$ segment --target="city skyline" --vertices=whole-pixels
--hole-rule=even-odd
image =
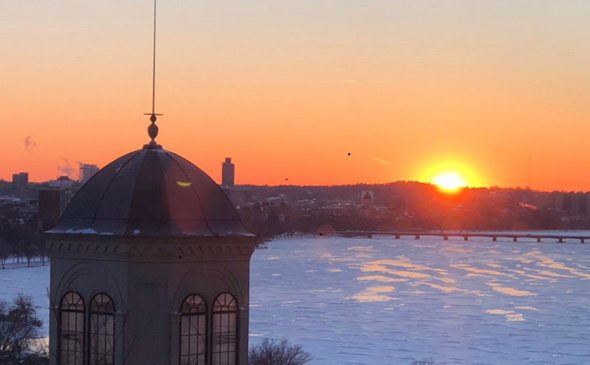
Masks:
[[[430,182],[445,172],[458,172],[469,186],[526,187],[542,190],[590,190],[590,173],[583,168],[590,160],[585,149],[589,114],[590,74],[585,68],[590,58],[590,43],[587,39],[589,2],[518,1],[381,2],[289,1],[279,3],[232,1],[210,4],[167,3],[160,6],[157,106],[160,144],[167,149],[184,155],[217,180],[221,178],[219,162],[230,155],[239,167],[236,184],[264,184],[329,185],[413,180]],[[1,5],[0,20],[5,30],[0,38],[6,56],[0,59],[0,108],[3,112],[0,178],[8,181],[14,172],[29,171],[31,181],[53,180],[62,170],[83,161],[103,166],[122,154],[147,142],[148,111],[151,105],[151,2],[81,3],[70,0],[44,4],[27,0]]]

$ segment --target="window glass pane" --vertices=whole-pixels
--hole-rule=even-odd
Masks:
[[[60,304],[60,318],[58,331],[59,333],[60,365],[83,365],[84,345],[84,303],[81,296],[75,292],[69,292],[64,295]]]
[[[114,365],[114,348],[115,320],[114,322],[115,308],[112,300],[108,295],[100,293],[94,296],[90,305],[89,354],[89,365]]]
[[[189,316],[182,315],[184,316],[181,316],[181,336],[185,336],[189,334],[189,330],[190,318]]]
[[[206,317],[207,313],[206,309],[206,305],[202,297],[193,294],[187,297],[181,305],[180,336],[180,360],[181,364],[200,365],[205,365],[206,359]]]
[[[237,319],[237,303],[234,297],[228,293],[222,293],[217,298],[214,304],[213,310],[212,345],[212,355],[213,365],[232,365],[236,364],[237,358],[237,338],[238,334]]]

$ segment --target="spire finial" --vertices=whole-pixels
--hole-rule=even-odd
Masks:
[[[161,116],[163,114],[157,114],[155,111],[155,103],[156,71],[156,36],[157,14],[157,5],[156,0],[154,0],[154,8],[153,15],[154,13],[153,26],[153,57],[152,80],[152,109],[151,113],[146,113],[143,115],[150,115],[150,119],[151,123],[148,128],[148,134],[151,140],[148,144],[144,145],[144,149],[152,149],[161,148],[161,146],[156,143],[155,138],[157,137],[159,129],[157,125],[155,124],[157,120],[157,116]]]

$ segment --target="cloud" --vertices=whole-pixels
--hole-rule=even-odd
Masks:
[[[71,177],[74,173],[75,169],[71,161],[64,157],[61,157],[62,161],[57,167],[58,173],[61,175],[65,175]]]
[[[376,162],[385,165],[391,165],[391,162],[387,160],[374,156],[370,158]]]
[[[36,143],[33,139],[32,136],[29,135],[24,138],[24,145],[26,150],[30,150],[36,147]]]

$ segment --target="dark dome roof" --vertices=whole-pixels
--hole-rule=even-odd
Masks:
[[[233,205],[221,188],[205,173],[189,161],[178,155],[160,148],[148,148],[129,153],[113,161],[93,176],[76,194],[65,210],[58,224],[46,233],[55,234],[85,234],[127,236],[254,236],[243,227],[238,214]]]

